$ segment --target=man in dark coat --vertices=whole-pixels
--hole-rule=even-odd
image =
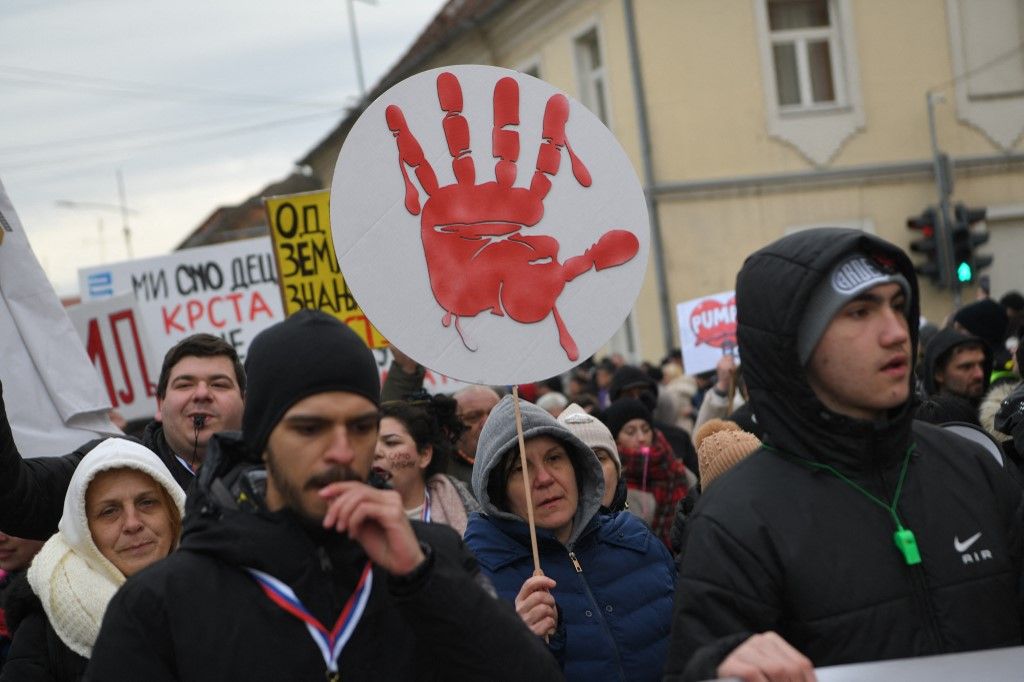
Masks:
[[[764,446],[725,474],[703,495],[686,527],[666,680],[737,676],[743,679],[811,679],[812,667],[1022,644],[1021,618],[1024,493],[982,448],[932,425],[913,421],[912,368],[919,315],[917,285],[912,264],[900,248],[856,230],[816,229],[790,235],[750,255],[737,277],[738,339],[753,409],[764,432]]]
[[[156,390],[158,416],[146,427],[142,443],[157,454],[183,489],[188,490],[205,456],[207,443],[214,432],[235,431],[240,427],[245,386],[245,374],[236,352],[232,346],[214,335],[197,334],[185,338],[169,350],[164,359]],[[16,536],[35,539],[46,539],[55,532],[62,512],[63,501],[72,475],[82,457],[105,439],[93,439],[65,456],[22,459],[14,442],[3,401],[3,387],[0,385],[0,528]]]
[[[249,383],[241,437],[216,436],[188,504],[181,547],[167,558],[132,577],[110,601],[88,671],[92,682],[275,680],[560,680],[560,668],[541,640],[529,631],[510,606],[498,600],[456,533],[446,526],[408,521],[398,493],[368,485],[379,425],[380,386],[373,355],[353,331],[335,319],[317,311],[303,311],[262,332],[252,341],[247,359]]]

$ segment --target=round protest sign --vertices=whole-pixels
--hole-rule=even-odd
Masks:
[[[394,345],[426,367],[463,381],[492,384],[526,383],[561,374],[595,352],[617,330],[632,307],[644,278],[649,250],[648,219],[643,191],[628,158],[609,130],[588,109],[545,82],[514,71],[486,66],[453,66],[417,74],[391,88],[368,107],[349,131],[336,166],[331,193],[331,225],[340,268],[363,312]]]

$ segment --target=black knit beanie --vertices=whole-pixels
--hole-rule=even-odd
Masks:
[[[297,402],[314,394],[332,391],[350,392],[365,397],[376,405],[380,405],[380,383],[375,356],[354,331],[335,318],[317,310],[303,310],[259,333],[250,344],[245,362],[245,368],[248,381],[242,424],[243,437],[250,457],[261,458],[270,434],[287,410]]]
[[[984,299],[967,305],[961,308],[954,317],[954,321],[962,325],[969,333],[982,339],[992,349],[1002,348],[1008,323],[1008,317],[1003,307],[990,299]]]
[[[630,421],[634,419],[641,419],[645,421],[653,428],[652,415],[644,403],[637,399],[631,398],[624,398],[612,403],[601,415],[602,420],[608,427],[612,434],[613,438],[617,437],[622,428]]]

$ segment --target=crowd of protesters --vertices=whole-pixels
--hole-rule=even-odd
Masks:
[[[1018,373],[1024,298],[1016,293],[966,304],[939,325],[921,325],[914,268],[899,248],[857,231],[828,229],[788,236],[749,257],[737,279],[738,358],[726,353],[712,372],[689,376],[677,350],[656,363],[629,364],[620,354],[588,359],[564,376],[514,388],[467,386],[448,397],[423,391],[425,369],[397,350],[382,386],[372,354],[350,329],[324,314],[304,310],[255,337],[243,366],[232,346],[209,334],[190,336],[167,353],[157,385],[157,417],[134,437],[97,439],[69,454],[21,459],[2,402],[18,399],[17,386],[0,386],[0,682],[42,680],[419,679],[541,680],[814,679],[813,667],[1024,644],[1024,389]]]

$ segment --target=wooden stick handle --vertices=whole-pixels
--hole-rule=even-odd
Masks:
[[[535,569],[533,575],[544,575],[540,566],[538,545],[537,541],[531,490],[531,482],[525,450],[525,444],[519,400],[518,386],[513,385],[513,402],[521,465],[527,512],[532,554]]]

